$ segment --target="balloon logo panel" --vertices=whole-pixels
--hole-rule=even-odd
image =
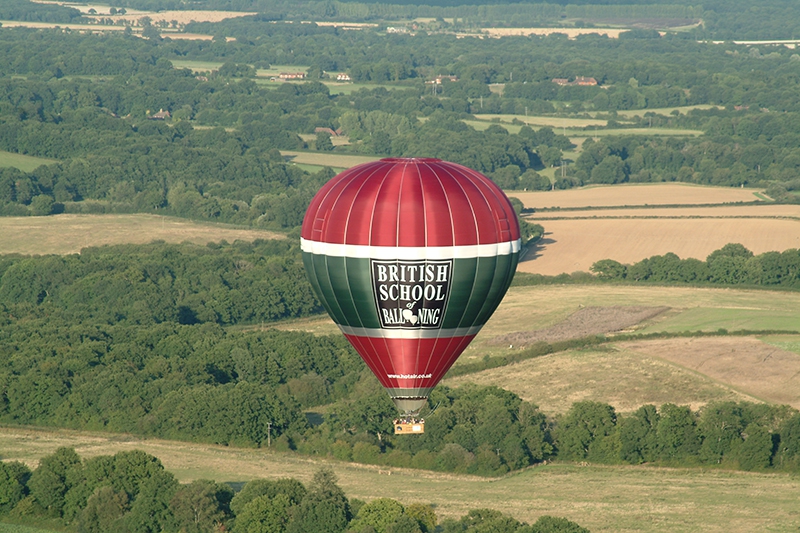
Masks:
[[[425,404],[427,396],[491,316],[510,285],[517,263],[520,247],[519,226],[511,204],[499,188],[486,177],[466,167],[434,159],[386,159],[353,167],[331,179],[314,197],[304,219],[301,243],[305,268],[313,288],[327,311],[405,415],[414,414]]]

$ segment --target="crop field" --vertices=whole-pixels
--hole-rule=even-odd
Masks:
[[[602,208],[578,210],[562,209],[536,212],[534,216],[539,221],[551,219],[622,218],[745,218],[775,218],[800,219],[800,206],[793,204],[775,204],[764,202],[756,205],[720,205],[689,207],[617,208],[606,209]],[[513,191],[507,191],[511,197],[517,194]]]
[[[349,168],[356,165],[368,162],[377,161],[381,157],[373,156],[365,156],[345,154],[338,154],[327,152],[311,152],[289,151],[284,150],[280,152],[289,162],[303,164],[322,166],[329,166],[337,168]]]
[[[268,450],[244,449],[113,435],[11,428],[0,429],[0,447],[6,460],[22,460],[33,466],[39,458],[54,451],[58,446],[73,446],[83,456],[107,455],[125,450],[140,449],[159,457],[164,465],[182,481],[204,478],[224,482],[242,482],[257,478],[294,477],[306,483],[320,466],[330,466],[338,476],[340,485],[349,497],[370,500],[381,497],[395,498],[406,504],[417,502],[434,504],[439,519],[462,516],[470,509],[484,507],[496,509],[528,523],[545,514],[568,517],[596,533],[670,532],[749,533],[756,531],[790,532],[798,529],[797,498],[800,482],[797,476],[695,469],[675,469],[628,466],[586,466],[555,464],[533,468],[500,478],[487,478],[402,469],[385,470],[380,467],[301,457],[290,453],[272,453]]]
[[[523,191],[507,191],[508,195],[520,199],[527,208],[552,210],[536,212],[527,219],[545,226],[545,237],[528,251],[519,267],[519,271],[551,275],[587,270],[599,259],[612,259],[625,263],[632,263],[651,256],[672,252],[683,258],[705,259],[709,253],[729,243],[741,243],[755,253],[800,248],[800,210],[797,206],[772,204],[730,205],[739,202],[761,202],[764,197],[755,189],[707,187],[676,183],[589,187],[562,191],[527,192]]]
[[[529,250],[519,265],[518,271],[550,275],[580,271],[588,272],[593,263],[602,259],[611,259],[628,264],[653,256],[672,252],[683,258],[705,259],[710,253],[729,243],[740,243],[757,254],[769,251],[781,251],[800,247],[800,221],[787,219],[691,218],[668,219],[664,218],[632,219],[586,219],[546,220],[544,237]]]
[[[158,239],[173,243],[188,242],[203,244],[210,242],[263,239],[284,238],[282,234],[260,230],[239,228],[227,225],[195,222],[183,219],[143,214],[119,215],[75,215],[65,214],[45,217],[0,217],[0,253],[41,254],[63,254],[78,253],[83,247],[122,244],[147,243]]]
[[[0,150],[0,167],[13,167],[26,172],[30,172],[42,165],[57,162],[56,160],[13,153]]]
[[[737,202],[750,202],[759,200],[755,189],[750,189],[723,187],[709,187],[679,183],[660,183],[656,184],[632,184],[608,186],[592,186],[566,190],[528,192],[524,191],[508,191],[508,195],[518,197],[527,208],[539,208],[558,207],[562,208],[634,206],[718,204]]]

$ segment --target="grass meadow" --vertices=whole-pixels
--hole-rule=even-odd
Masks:
[[[145,214],[105,215],[77,215],[66,214],[46,217],[0,217],[0,254],[16,253],[30,255],[78,253],[83,247],[122,244],[141,244],[159,240],[175,243],[188,242],[203,244],[210,242],[263,239],[284,238],[282,234],[266,231],[219,224],[197,222],[184,219]]]
[[[323,167],[330,166],[334,168],[348,168],[360,164],[379,160],[382,156],[366,156],[346,154],[339,154],[328,152],[316,152],[294,151],[282,150],[281,153],[290,163],[312,165]]]
[[[350,497],[366,500],[383,497],[395,498],[405,504],[420,502],[434,504],[439,519],[461,517],[473,508],[486,507],[496,509],[528,523],[543,515],[565,516],[594,532],[636,533],[659,532],[750,533],[755,531],[794,532],[800,524],[797,505],[800,481],[795,475],[735,472],[706,469],[673,469],[642,466],[583,466],[559,463],[541,466],[499,478],[487,478],[394,468],[389,476],[382,467],[303,457],[290,453],[274,453],[264,449],[241,449],[190,443],[183,443],[110,435],[12,428],[0,429],[0,449],[5,459],[23,460],[31,465],[60,446],[73,446],[83,456],[112,454],[122,450],[141,449],[160,458],[163,464],[183,482],[201,478],[240,483],[257,478],[293,477],[308,483],[316,470],[329,465],[339,477],[339,483]]]
[[[40,166],[56,162],[57,160],[13,153],[0,150],[0,167],[13,167],[26,172],[31,172]]]

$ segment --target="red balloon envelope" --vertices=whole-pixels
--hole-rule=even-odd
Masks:
[[[304,265],[315,292],[334,321],[392,397],[403,415],[415,415],[424,405],[429,394],[495,310],[513,279],[521,244],[517,217],[506,195],[490,179],[466,167],[436,159],[392,158],[355,166],[334,177],[313,197],[302,226],[302,246]]]

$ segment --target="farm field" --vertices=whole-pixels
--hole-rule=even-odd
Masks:
[[[635,110],[618,110],[617,115],[628,118],[631,118],[635,116],[643,116],[647,113],[653,113],[657,115],[669,115],[676,111],[681,114],[686,114],[693,109],[708,110],[706,109],[718,108],[718,106],[703,104],[687,106],[680,106],[664,108],[637,109]]]
[[[562,208],[634,206],[718,204],[737,202],[750,202],[759,200],[756,189],[749,189],[725,187],[710,187],[679,183],[658,183],[656,184],[631,184],[608,186],[591,186],[574,189],[564,190],[530,192],[526,191],[506,191],[507,195],[519,198],[525,207],[532,208],[558,207]]]
[[[506,388],[539,405],[546,412],[564,412],[576,401],[587,399],[608,402],[621,411],[631,411],[646,403],[670,402],[698,407],[710,401],[733,400],[767,401],[800,407],[800,334],[759,337],[721,336],[630,341],[557,353],[494,369],[448,379],[444,383],[454,386],[469,382]],[[661,332],[778,329],[800,332],[800,319],[794,311],[800,304],[800,293],[752,290],[602,285],[563,285],[551,286],[512,287],[494,315],[456,364],[480,360],[487,355],[507,354],[525,348],[524,333],[530,340],[560,340],[622,330],[642,333]],[[620,312],[633,306],[643,309],[667,309],[634,326],[619,320]],[[573,320],[587,310],[604,311],[609,318],[600,330],[593,328],[590,320]],[[568,333],[554,336],[562,324],[569,324]]]
[[[380,160],[379,156],[363,156],[346,154],[346,155],[327,152],[306,152],[281,150],[281,153],[289,162],[310,165],[329,166],[339,168],[348,168],[360,164]]]
[[[0,167],[13,167],[26,172],[30,172],[42,165],[57,162],[57,160],[31,156],[13,153],[0,150]]]
[[[544,237],[528,251],[518,267],[518,271],[549,275],[581,271],[588,272],[593,263],[602,259],[612,259],[628,265],[652,256],[672,252],[683,258],[705,259],[710,253],[729,243],[740,243],[756,254],[800,248],[800,221],[783,219],[698,218],[658,219],[599,219],[584,219],[546,220]]]
[[[625,263],[632,263],[651,256],[672,252],[683,258],[705,259],[709,253],[729,243],[741,243],[755,253],[783,250],[800,247],[800,210],[797,206],[772,204],[730,205],[739,202],[760,202],[763,196],[755,189],[706,187],[675,183],[586,187],[572,190],[535,192],[507,191],[508,195],[519,199],[528,208],[554,210],[539,211],[527,216],[528,220],[542,224],[545,228],[544,238],[528,251],[519,267],[519,271],[550,275],[588,270],[599,259],[612,259]]]
[[[531,523],[544,514],[568,517],[594,532],[672,532],[749,533],[753,531],[791,532],[800,526],[796,505],[800,481],[796,476],[711,470],[654,468],[638,466],[585,466],[554,464],[534,468],[500,478],[485,478],[393,468],[390,476],[380,474],[380,467],[309,458],[263,450],[233,448],[113,435],[11,428],[0,429],[0,446],[7,460],[22,460],[33,466],[39,458],[54,451],[58,446],[73,446],[83,456],[108,455],[124,450],[141,449],[158,457],[182,482],[202,478],[225,482],[242,482],[257,478],[294,477],[306,483],[322,465],[330,466],[338,476],[340,485],[349,497],[367,500],[382,497],[395,498],[405,504],[416,502],[433,503],[439,519],[462,516],[471,508],[490,507]]]
[[[657,357],[642,354],[630,349],[606,346],[601,349],[573,350],[553,354],[494,369],[444,380],[443,384],[454,387],[470,383],[486,386],[497,386],[512,391],[525,400],[535,403],[547,414],[566,413],[574,402],[590,400],[611,404],[618,412],[632,412],[646,404],[660,405],[667,403],[692,406],[693,411],[710,402],[727,401],[761,401],[756,397],[716,382],[710,378]]]
[[[566,34],[568,38],[573,39],[580,35],[594,34],[605,35],[611,38],[618,38],[620,33],[628,30],[628,28],[562,28],[558,27],[542,28],[481,28],[482,33],[487,34],[491,37],[518,36],[541,35],[549,35],[555,33]]]
[[[537,220],[560,219],[615,218],[728,218],[732,217],[741,218],[783,218],[800,219],[800,206],[793,204],[775,204],[765,202],[755,205],[720,205],[689,207],[617,208],[607,209],[603,208],[578,210],[562,209],[547,211],[537,211],[534,216]],[[508,194],[514,196],[513,191]]]
[[[549,126],[555,128],[560,128],[564,127],[573,128],[578,128],[594,126],[605,127],[608,121],[600,119],[544,116],[506,115],[502,114],[475,114],[474,117],[480,121],[488,121],[496,124],[498,122],[492,122],[493,119],[499,119],[501,124],[510,123],[515,119],[530,125],[543,126]]]
[[[588,130],[578,130],[566,128],[562,133],[568,136],[600,137],[609,136],[626,136],[631,135],[654,136],[699,136],[705,133],[700,130],[696,130],[672,128],[664,128],[655,127],[651,128],[621,128]]]
[[[63,254],[78,253],[83,247],[122,244],[139,244],[159,240],[175,243],[188,242],[203,244],[210,242],[245,240],[284,238],[283,234],[253,229],[243,229],[228,225],[199,223],[184,219],[143,214],[117,215],[78,215],[64,214],[45,217],[0,217],[0,253],[39,254]]]

